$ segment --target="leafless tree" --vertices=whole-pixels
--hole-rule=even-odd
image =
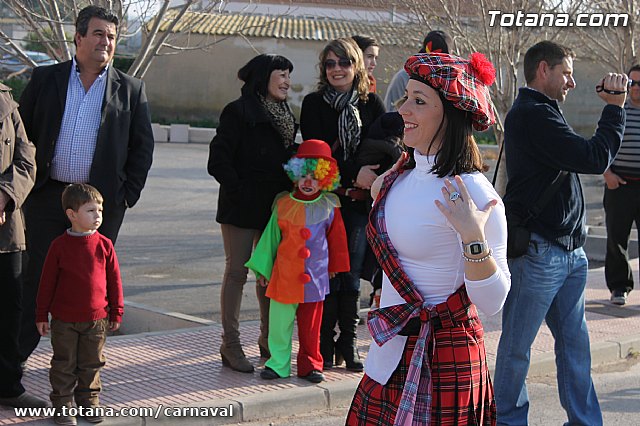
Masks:
[[[504,138],[503,120],[514,100],[519,86],[518,66],[523,55],[530,46],[543,39],[564,42],[569,33],[562,27],[540,25],[540,21],[526,20],[542,14],[574,13],[583,5],[583,0],[576,0],[568,3],[561,0],[476,0],[401,0],[402,5],[410,8],[425,29],[439,29],[447,31],[454,40],[455,52],[461,56],[474,52],[482,52],[496,67],[496,82],[491,88],[491,93],[497,112],[497,123],[493,130],[497,142],[500,147]],[[506,187],[506,174],[503,156],[496,185],[499,193],[503,194]]]
[[[639,35],[636,31],[640,16],[640,0],[595,0],[584,4],[578,12],[586,14],[583,21],[588,25],[572,27],[577,36],[576,40],[582,41],[578,48],[579,56],[590,59],[597,63],[605,64],[608,69],[620,72],[626,72],[633,65],[638,63],[636,40]]]

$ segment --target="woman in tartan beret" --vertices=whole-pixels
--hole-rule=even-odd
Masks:
[[[368,325],[374,341],[367,357],[364,376],[356,392],[346,423],[350,425],[471,425],[495,425],[496,407],[485,353],[482,325],[478,317],[476,306],[489,316],[501,310],[510,286],[510,276],[506,259],[506,221],[503,203],[482,172],[484,166],[471,129],[485,130],[496,121],[488,89],[495,77],[493,66],[483,55],[475,53],[467,60],[449,54],[420,54],[410,57],[404,68],[410,76],[403,104],[399,110],[404,122],[404,143],[412,149],[416,166],[410,168],[406,153],[390,171],[379,177],[372,187],[375,202],[367,229],[367,237],[385,273],[379,309],[369,313]]]

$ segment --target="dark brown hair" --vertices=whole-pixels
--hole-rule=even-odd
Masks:
[[[364,64],[363,53],[352,38],[341,38],[330,41],[321,52],[319,56],[319,60],[320,76],[317,89],[322,93],[330,84],[327,78],[324,62],[326,61],[329,52],[333,52],[337,57],[351,60],[354,68],[354,77],[353,86],[357,91],[361,100],[366,102],[368,100],[369,86],[369,79]]]
[[[64,190],[62,194],[62,205],[64,210],[71,209],[77,212],[82,205],[94,201],[100,204],[103,204],[103,198],[99,191],[91,185],[82,183],[69,184]]]
[[[431,42],[431,51],[438,50],[442,53],[451,53],[451,48],[453,45],[453,41],[449,35],[443,31],[439,30],[435,30],[428,33],[425,37],[423,41],[422,46],[419,53],[427,53],[426,49],[429,42]]]
[[[293,65],[290,60],[283,56],[274,54],[261,54],[249,60],[238,72],[237,76],[244,84],[241,90],[242,94],[246,96],[255,96],[259,94],[265,97],[267,96],[269,80],[273,71],[278,70],[287,70],[291,73],[293,70]]]
[[[631,72],[636,71],[640,71],[640,64],[634,64],[636,65],[632,65],[627,74],[629,76]]]
[[[109,22],[114,24],[116,28],[116,32],[118,30],[119,20],[117,16],[111,11],[99,6],[92,5],[84,8],[80,11],[75,23],[76,31],[81,37],[86,37],[88,31],[89,23],[92,18],[95,18]],[[74,44],[76,44],[74,37]]]
[[[379,45],[375,39],[371,37],[358,35],[353,35],[352,38],[363,52],[368,48],[372,46],[379,46]]]
[[[544,61],[552,68],[562,62],[566,58],[575,58],[574,52],[568,47],[546,40],[538,43],[528,49],[525,55],[523,67],[524,69],[525,81],[529,84],[535,80],[538,66],[540,62]]]
[[[471,114],[456,107],[442,95],[440,91],[436,90],[443,105],[443,116],[438,129],[431,141],[427,152],[429,152],[446,121],[446,126],[441,145],[435,157],[435,162],[431,170],[440,178],[479,171],[484,171],[485,168],[480,151],[473,135]]]

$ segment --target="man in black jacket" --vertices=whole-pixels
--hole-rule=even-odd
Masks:
[[[607,247],[605,261],[605,276],[606,284],[611,294],[610,301],[616,305],[625,305],[628,294],[633,290],[634,284],[633,275],[628,253],[628,248],[631,231],[634,221],[639,228],[638,213],[640,209],[640,163],[638,155],[640,147],[640,65],[633,65],[627,73],[630,80],[629,92],[625,106],[626,118],[625,130],[621,147],[614,161],[603,176],[606,184],[604,191],[603,203],[605,212],[607,235]]]
[[[115,243],[126,210],[138,201],[151,165],[154,144],[149,112],[143,82],[118,71],[110,64],[114,54],[118,18],[102,7],[88,6],[80,11],[77,19],[75,36],[76,54],[72,61],[34,69],[32,76],[20,99],[20,111],[28,137],[35,144],[37,172],[35,185],[24,206],[27,229],[27,251],[29,258],[24,289],[24,308],[20,343],[22,356],[25,361],[38,344],[40,336],[35,326],[35,303],[41,270],[51,241],[63,233],[70,226],[61,205],[61,194],[68,183],[88,183],[96,187],[104,197],[103,223],[99,231]]]
[[[575,85],[573,77],[573,51],[550,41],[543,41],[530,48],[524,57],[524,70],[527,87],[521,89],[505,121],[505,145],[507,160],[508,185],[504,201],[508,219],[526,217],[541,195],[561,171],[569,172],[540,214],[526,222],[531,236],[526,254],[509,260],[512,279],[511,288],[503,309],[502,330],[496,361],[495,390],[499,425],[528,425],[528,398],[525,380],[528,372],[531,346],[544,319],[554,335],[560,399],[571,424],[602,425],[602,416],[590,373],[590,347],[584,312],[584,294],[587,272],[587,260],[582,247],[586,239],[585,222],[585,205],[578,173],[601,174],[606,170],[619,149],[625,124],[625,112],[622,107],[626,97],[627,77],[623,74],[608,74],[600,83],[598,96],[606,102],[595,135],[589,140],[575,133],[565,120],[558,105]]]

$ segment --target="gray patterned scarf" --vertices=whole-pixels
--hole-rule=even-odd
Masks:
[[[294,143],[295,135],[295,118],[287,102],[285,101],[277,102],[270,100],[259,94],[258,95],[261,103],[264,107],[270,118],[273,126],[281,136],[285,147],[287,148]]]
[[[355,153],[360,141],[362,123],[360,117],[359,111],[357,107],[359,99],[358,91],[355,88],[356,85],[354,81],[354,88],[348,92],[340,92],[328,85],[322,97],[331,107],[339,113],[338,122],[338,139],[340,144],[343,148],[344,156],[344,160],[351,158]],[[328,143],[332,145],[333,141],[326,141]]]

